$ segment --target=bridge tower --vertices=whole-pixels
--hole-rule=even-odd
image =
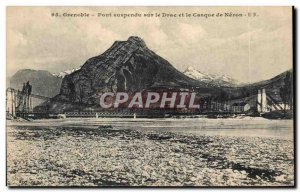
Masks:
[[[16,105],[17,95],[17,91],[13,89],[9,88],[8,88],[6,92],[6,111],[7,115],[16,116]]]
[[[7,115],[11,115],[11,116],[15,117],[18,112],[25,113],[27,113],[32,112],[33,108],[31,93],[32,87],[29,83],[28,81],[26,84],[24,82],[22,91],[16,90],[12,88],[7,88],[6,93],[6,109]]]
[[[267,103],[267,99],[266,90],[264,89],[260,89],[258,90],[257,103],[257,111],[260,113],[264,113],[268,111]]]

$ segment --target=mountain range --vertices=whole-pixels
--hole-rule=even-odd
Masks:
[[[291,70],[283,73],[271,79],[253,84],[245,85],[229,77],[206,74],[189,67],[182,73],[175,68],[167,61],[148,48],[145,43],[141,38],[133,36],[124,41],[115,41],[112,46],[103,53],[89,59],[79,68],[69,70],[56,74],[52,74],[46,71],[24,70],[17,72],[14,76],[10,78],[10,86],[21,88],[23,83],[29,80],[32,84],[34,93],[53,98],[41,106],[52,112],[61,112],[80,108],[96,106],[99,102],[99,94],[105,92],[124,92],[131,93],[144,91],[171,90],[193,90],[199,93],[209,94],[213,98],[220,98],[226,96],[227,99],[235,99],[257,94],[257,89],[264,88],[268,88],[279,91],[285,81],[286,74],[292,74]]]
[[[219,86],[237,86],[242,84],[242,83],[230,77],[224,75],[218,76],[220,75],[210,74],[204,73],[200,71],[193,68],[193,67],[189,67],[182,73],[184,74],[191,78],[205,83],[214,85]],[[67,70],[57,73],[53,73],[52,75],[56,77],[64,78],[65,76],[70,74],[76,71],[80,70],[81,66],[80,67]]]
[[[67,70],[57,73],[51,73],[47,71],[43,70],[39,70],[25,69],[20,70],[11,77],[10,77],[6,86],[21,90],[24,82],[28,81],[34,84],[33,88],[33,93],[48,97],[56,96],[60,92],[60,88],[62,80],[65,76],[70,74],[81,69],[81,65],[80,67]],[[189,67],[182,73],[191,78],[206,84],[209,85],[221,87],[224,86],[231,86],[235,87],[243,84],[236,80],[227,76],[219,76],[217,75],[204,73],[191,67]]]

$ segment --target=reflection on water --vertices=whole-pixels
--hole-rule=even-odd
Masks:
[[[51,120],[40,120],[32,122],[8,122],[8,126],[16,126],[20,125],[25,126],[32,126],[59,127],[87,127],[96,128],[100,125],[111,125],[115,128],[124,129],[133,129],[143,131],[168,132],[174,132],[182,134],[205,135],[241,136],[254,137],[271,137],[293,140],[293,120],[278,120],[256,119],[206,119],[202,118],[194,119],[143,119],[109,118],[91,118],[87,119],[75,118],[73,119]]]
[[[184,119],[186,120],[171,121],[135,122],[133,125],[133,122],[126,123],[126,125],[121,125],[117,122],[115,126],[125,127],[129,127],[135,129],[149,131],[172,132],[176,132],[185,134],[202,135],[212,135],[235,136],[241,136],[264,137],[273,137],[287,139],[293,139],[293,126],[292,121],[288,121],[276,120],[275,121],[265,120],[260,121],[254,120],[202,120]]]

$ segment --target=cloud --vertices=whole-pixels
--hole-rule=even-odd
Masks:
[[[17,70],[25,68],[42,69],[55,73],[80,66],[89,58],[100,54],[106,50],[117,40],[126,40],[129,36],[136,35],[144,39],[148,47],[166,59],[178,69],[182,71],[189,66],[204,72],[224,74],[236,78],[241,81],[253,81],[266,79],[292,67],[292,39],[291,9],[286,7],[267,8],[259,7],[250,9],[235,7],[186,8],[144,7],[137,8],[129,7],[19,7],[10,7],[7,11],[7,76],[14,74]],[[260,17],[250,19],[246,18],[221,19],[177,18],[120,18],[53,18],[50,13],[62,12],[74,13],[87,12],[95,14],[99,12],[105,13],[116,12],[120,13],[179,12],[224,12],[228,10],[249,11],[256,11]]]
[[[206,34],[206,32],[201,25],[193,25],[185,23],[179,23],[178,26],[178,33],[181,38],[181,40],[183,44],[187,44],[192,43],[199,40],[199,39],[204,37]]]

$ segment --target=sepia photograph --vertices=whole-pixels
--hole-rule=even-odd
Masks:
[[[110,6],[7,6],[6,11],[6,130],[6,181],[8,187],[194,187],[221,187],[295,187],[295,142],[295,99],[294,26],[294,6],[176,6],[131,6],[126,7]]]

